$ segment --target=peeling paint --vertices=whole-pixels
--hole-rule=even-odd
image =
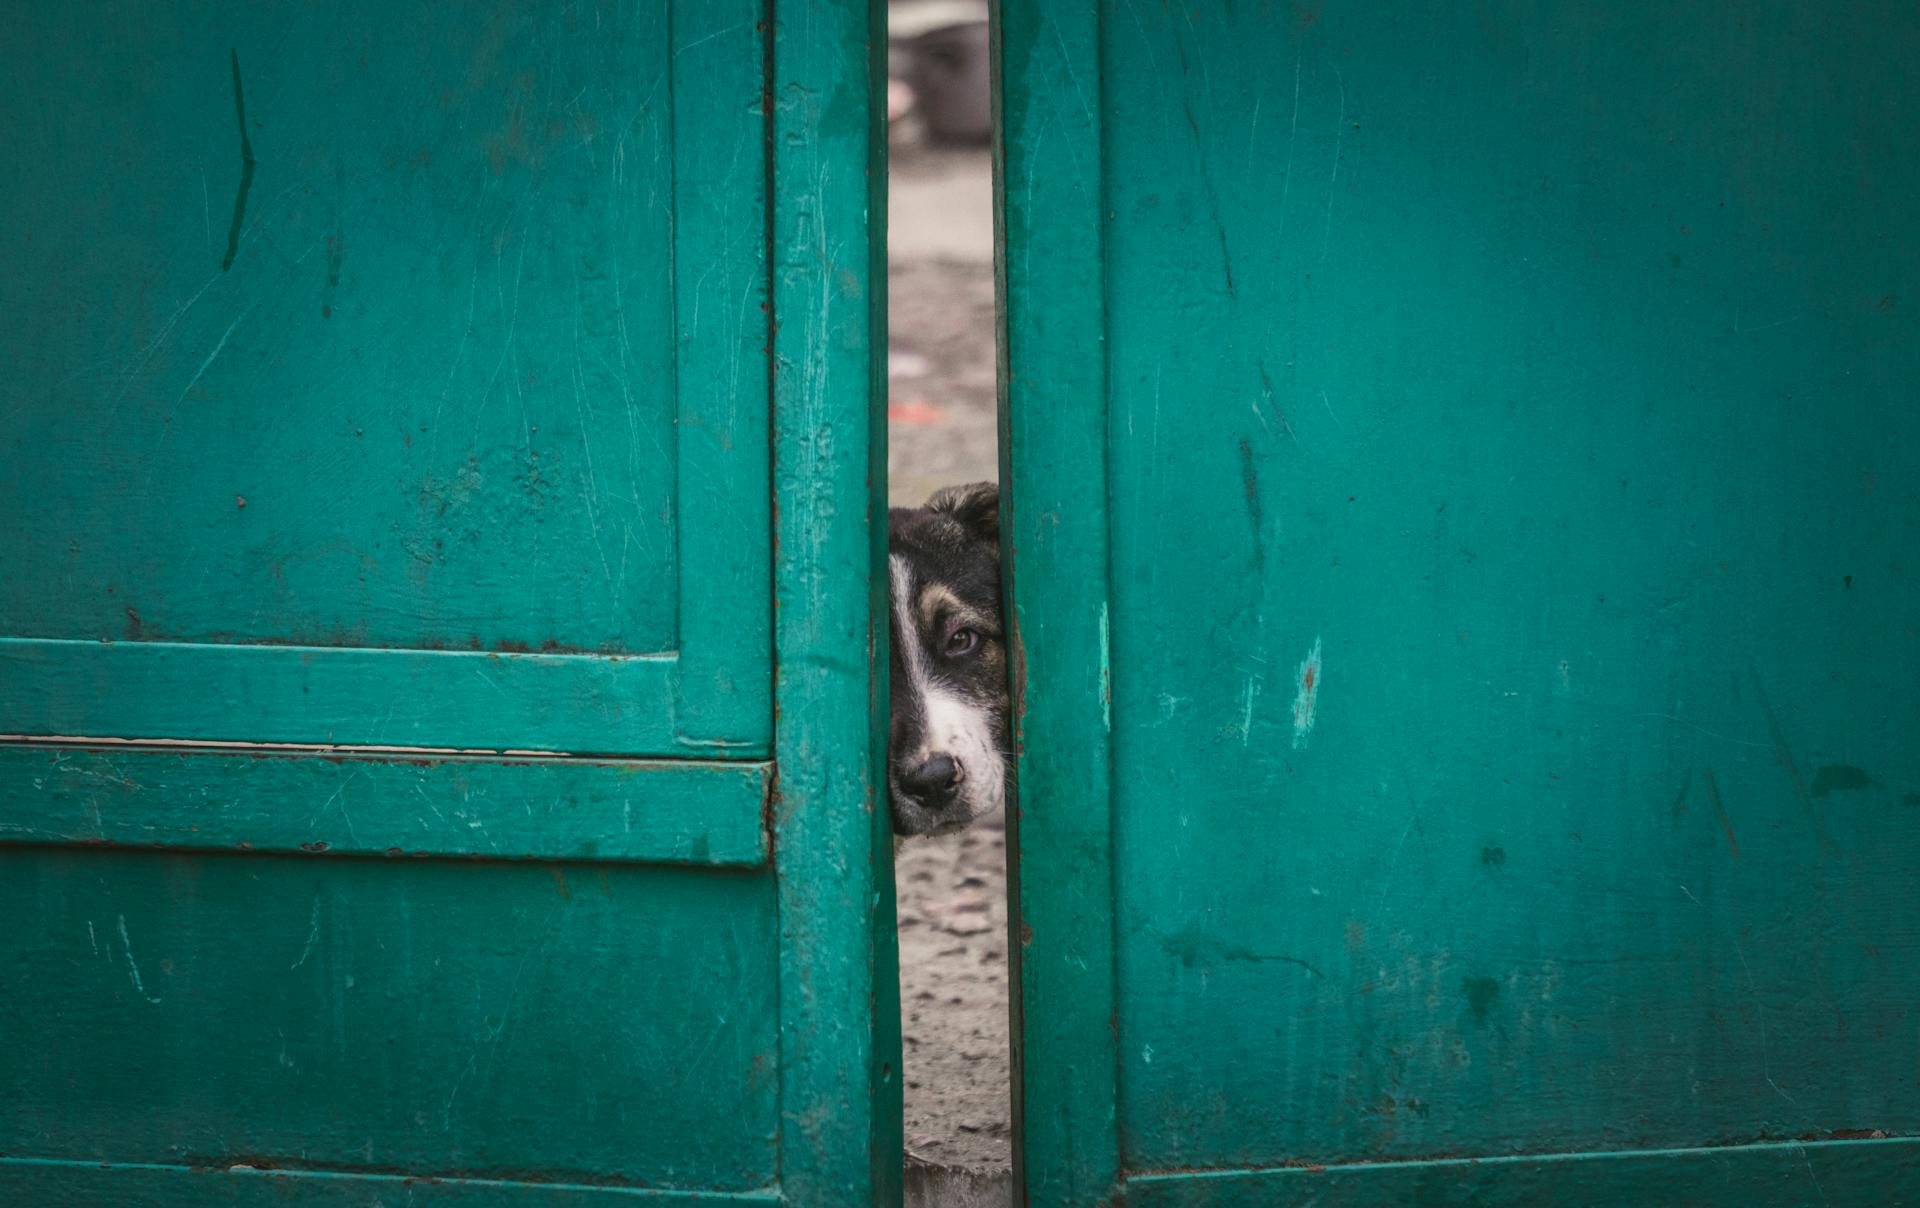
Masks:
[[[1293,748],[1303,748],[1313,728],[1322,676],[1322,640],[1317,636],[1308,656],[1301,663],[1297,672],[1298,686],[1293,708]]]

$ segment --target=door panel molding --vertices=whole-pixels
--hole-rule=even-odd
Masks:
[[[220,646],[165,642],[99,642],[0,638],[0,732],[29,735],[551,751],[556,753],[664,756],[713,753],[709,744],[686,741],[671,703],[677,662],[674,657],[472,651],[380,650],[350,647]],[[762,741],[728,749],[741,757],[767,753]]]
[[[770,1208],[783,1202],[777,1191],[710,1192],[596,1185],[235,1167],[212,1168],[159,1164],[107,1163],[0,1157],[0,1187],[28,1202],[50,1204],[135,1203],[157,1208],[252,1208],[256,1205],[326,1208],[384,1202],[385,1195],[422,1208],[568,1208],[626,1204],[646,1208]]]
[[[1128,1175],[1125,1183],[1127,1208],[1215,1208],[1306,1201],[1325,1208],[1366,1208],[1387,1204],[1418,1204],[1429,1208],[1523,1208],[1544,1203],[1621,1204],[1685,1203],[1703,1208],[1798,1208],[1809,1203],[1899,1206],[1920,1202],[1920,1137],[1773,1143],[1738,1146],[1455,1159],[1224,1171],[1184,1171]]]
[[[0,746],[0,798],[9,808],[0,822],[0,844],[56,844],[298,854],[640,862],[757,867],[769,858],[764,811],[773,776],[768,762],[549,760],[468,755],[352,754],[231,749],[218,752],[21,743]]]

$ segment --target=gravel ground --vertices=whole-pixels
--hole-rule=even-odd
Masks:
[[[909,1154],[924,1163],[971,1172],[1006,1171],[1011,1160],[1004,821],[996,816],[959,835],[905,841],[895,853],[905,1062],[905,1135]],[[890,179],[890,501],[897,506],[917,506],[938,486],[997,478],[994,289],[991,259],[990,172],[986,153],[896,149]]]
[[[947,261],[910,261],[890,266],[889,498],[893,506],[919,506],[939,486],[997,479],[997,436],[993,350],[993,283],[991,266]]]

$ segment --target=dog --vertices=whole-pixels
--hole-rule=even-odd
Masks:
[[[922,507],[889,510],[890,645],[890,724],[887,766],[890,812],[896,837],[952,833],[1004,805],[1012,768],[1006,650],[1002,614],[997,485],[988,482],[941,489]]]

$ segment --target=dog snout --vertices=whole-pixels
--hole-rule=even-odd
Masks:
[[[964,777],[964,771],[960,763],[945,753],[936,753],[907,770],[900,778],[902,788],[929,807],[940,807],[950,803]]]

